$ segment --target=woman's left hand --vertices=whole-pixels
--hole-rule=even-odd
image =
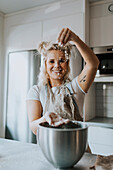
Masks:
[[[68,41],[72,41],[76,42],[78,40],[78,36],[68,28],[63,28],[60,33],[57,40],[58,40],[58,43],[62,43],[60,44],[65,45]]]
[[[69,119],[63,119],[60,115],[53,112],[46,112],[44,116],[46,121],[50,124],[48,125],[57,126],[58,126],[62,124],[67,124],[69,121]]]

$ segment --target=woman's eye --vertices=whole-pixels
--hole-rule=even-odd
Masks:
[[[49,63],[54,63],[54,60],[50,60]]]
[[[65,61],[65,59],[61,59],[60,58],[59,63],[64,63]]]

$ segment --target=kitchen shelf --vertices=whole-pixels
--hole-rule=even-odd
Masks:
[[[113,75],[111,76],[96,76],[94,80],[94,82],[106,82],[104,83],[109,82],[113,82]]]
[[[113,128],[113,118],[101,117],[96,117],[86,122],[86,125],[87,123],[90,127],[90,125],[94,126],[105,127],[109,128]]]

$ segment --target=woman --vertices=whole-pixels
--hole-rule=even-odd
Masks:
[[[54,44],[50,42],[42,42],[39,46],[38,50],[43,56],[44,60],[39,77],[39,81],[38,85],[32,87],[29,92],[27,98],[27,108],[29,120],[30,127],[33,133],[36,134],[39,123],[47,121],[50,125],[57,126],[63,123],[67,123],[70,120],[77,120],[82,121],[82,113],[83,107],[84,97],[87,92],[93,81],[99,64],[99,60],[89,47],[73,32],[67,28],[63,28],[61,31],[57,40],[59,42]],[[81,73],[77,77],[70,81],[69,75],[71,66],[69,66],[70,54],[72,45],[68,42],[72,41],[78,49],[86,64]]]

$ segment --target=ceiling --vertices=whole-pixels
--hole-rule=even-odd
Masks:
[[[48,4],[54,2],[58,2],[62,0],[0,0],[0,12],[5,13],[3,14],[7,14],[19,11],[26,9],[32,8],[35,7],[42,5]],[[89,0],[89,2],[99,1],[101,0]]]

